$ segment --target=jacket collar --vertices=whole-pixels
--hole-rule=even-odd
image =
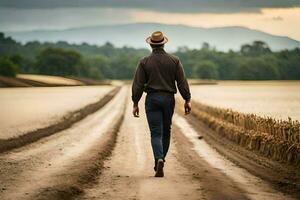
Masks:
[[[152,53],[156,53],[154,54],[159,53],[166,53],[164,49],[159,47],[160,48],[154,48],[152,49]]]

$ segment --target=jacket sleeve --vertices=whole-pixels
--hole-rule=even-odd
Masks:
[[[190,101],[191,97],[190,89],[186,78],[185,75],[183,67],[179,59],[178,62],[176,72],[176,80],[178,89],[180,93],[184,100],[189,101]]]
[[[134,104],[138,104],[138,103],[142,96],[144,90],[144,86],[146,82],[146,76],[145,71],[143,67],[141,60],[138,65],[135,73],[133,82],[132,87],[132,100]]]

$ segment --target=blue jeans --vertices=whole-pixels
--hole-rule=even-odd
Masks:
[[[152,93],[146,96],[145,107],[147,119],[151,134],[151,143],[155,160],[162,159],[166,157],[169,148],[170,140],[170,136],[172,120],[173,112],[174,114],[175,100],[174,95],[170,94]]]

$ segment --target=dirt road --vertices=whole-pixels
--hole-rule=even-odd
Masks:
[[[201,199],[202,193],[199,181],[192,176],[187,169],[182,166],[175,157],[176,153],[176,149],[172,148],[166,164],[166,178],[154,178],[152,150],[150,144],[150,136],[147,123],[145,118],[145,114],[141,108],[140,118],[133,118],[131,112],[131,101],[127,108],[124,121],[120,130],[117,142],[116,147],[110,160],[105,163],[105,169],[103,173],[98,179],[98,183],[91,188],[87,190],[85,196],[78,199],[176,199]]]
[[[15,150],[0,155],[0,167],[1,171],[0,176],[1,199],[56,199],[62,197],[68,197],[82,192],[82,186],[85,181],[89,181],[95,174],[98,171],[94,169],[99,166],[98,159],[105,155],[108,146],[111,142],[102,143],[113,137],[113,134],[109,134],[120,120],[124,109],[125,104],[120,102],[124,102],[127,95],[127,88],[123,88],[108,104],[98,111],[79,122],[75,124],[70,128],[40,140],[39,141]]]
[[[166,160],[164,178],[154,178],[152,150],[150,144],[150,135],[144,111],[144,100],[141,101],[140,118],[133,118],[131,112],[131,103],[128,88],[124,87],[111,101],[100,110],[75,124],[70,128],[26,146],[0,155],[0,199],[113,199],[149,199],[153,200],[158,199],[220,199],[224,200],[229,199],[293,199],[275,190],[267,183],[230,162],[219,154],[203,140],[198,140],[198,132],[191,126],[185,118],[178,115],[174,115],[172,140],[170,151]],[[116,136],[116,143],[111,156],[105,160],[112,149],[116,132],[122,119],[123,121]],[[125,105],[127,107],[122,118]]]

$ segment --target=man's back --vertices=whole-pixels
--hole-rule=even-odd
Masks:
[[[154,90],[159,90],[172,93],[176,93],[176,88],[175,83],[176,77],[176,73],[179,61],[176,57],[172,56],[167,53],[161,48],[158,48],[154,49],[151,55],[145,58],[140,61],[141,62],[146,74],[147,84],[145,88],[145,92],[150,92]]]
[[[160,92],[164,92],[174,94],[177,92],[175,81],[177,82],[177,86],[181,94],[185,100],[189,100],[191,98],[189,89],[184,73],[182,65],[179,59],[175,56],[169,54],[165,52],[163,48],[153,48],[152,53],[148,56],[140,60],[136,73],[133,85],[132,97],[134,102],[139,100],[144,90],[147,93]]]

